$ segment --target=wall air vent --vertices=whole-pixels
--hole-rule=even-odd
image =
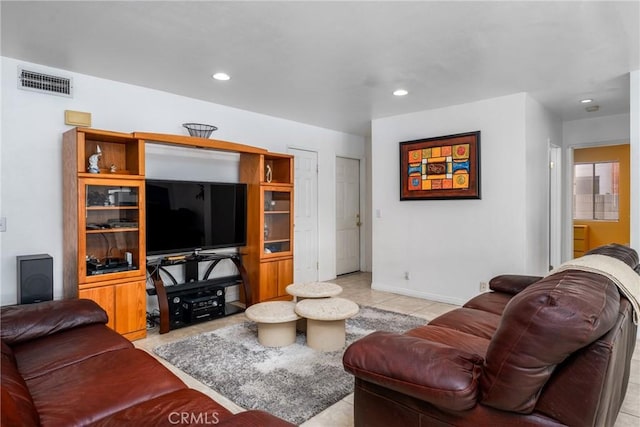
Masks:
[[[69,97],[73,97],[72,90],[72,79],[64,77],[52,75],[26,69],[19,67],[18,70],[18,87],[25,90],[29,90],[46,93]]]

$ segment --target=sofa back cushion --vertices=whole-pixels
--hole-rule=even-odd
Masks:
[[[501,322],[487,349],[485,364],[481,381],[482,403],[498,409],[524,413],[532,413],[542,389],[557,365],[577,350],[591,343],[606,333],[614,325],[619,311],[620,297],[617,288],[611,281],[600,275],[574,270],[568,270],[547,277],[523,290],[510,301],[505,308]]]
[[[23,378],[18,371],[11,348],[2,340],[1,345],[2,347],[0,364],[1,388],[0,396],[1,418],[0,425],[5,426],[35,426],[39,425],[39,418],[31,396]]]
[[[74,299],[70,300],[58,300],[22,305],[0,307],[0,336],[7,344],[12,346],[16,344],[81,326],[98,323],[106,324],[108,320],[107,314],[96,302],[86,299]]]
[[[637,269],[639,265],[639,255],[635,250],[627,246],[615,243],[613,243],[592,249],[585,253],[585,255],[604,255],[612,257],[623,262],[633,269]]]

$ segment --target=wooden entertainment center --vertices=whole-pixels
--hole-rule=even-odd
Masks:
[[[260,148],[224,141],[177,135],[135,132],[122,133],[86,128],[75,128],[63,133],[64,255],[64,298],[91,298],[105,309],[109,316],[109,326],[131,340],[146,337],[146,287],[147,283],[145,217],[145,144],[150,143],[240,153],[239,181],[247,184],[247,245],[240,250],[250,290],[241,292],[246,306],[264,301],[290,299],[284,288],[293,281],[293,156],[273,153]],[[87,171],[91,156],[99,152],[99,173],[91,173]]]

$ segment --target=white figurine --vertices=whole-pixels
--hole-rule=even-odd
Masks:
[[[272,170],[270,165],[266,165],[266,182],[269,183],[272,181]]]
[[[98,162],[101,156],[101,150],[99,144],[97,147],[96,153],[92,154],[89,158],[89,162],[88,171],[90,173],[100,173],[99,167],[98,166]]]

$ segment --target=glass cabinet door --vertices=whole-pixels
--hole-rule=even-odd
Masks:
[[[271,254],[291,251],[291,191],[282,191],[265,189],[263,193],[264,211],[264,225],[263,248],[265,254]]]
[[[131,271],[140,269],[140,230],[139,226],[140,214],[139,202],[140,198],[140,185],[102,185],[85,183],[84,188],[85,194],[85,241],[86,275],[91,276]]]

